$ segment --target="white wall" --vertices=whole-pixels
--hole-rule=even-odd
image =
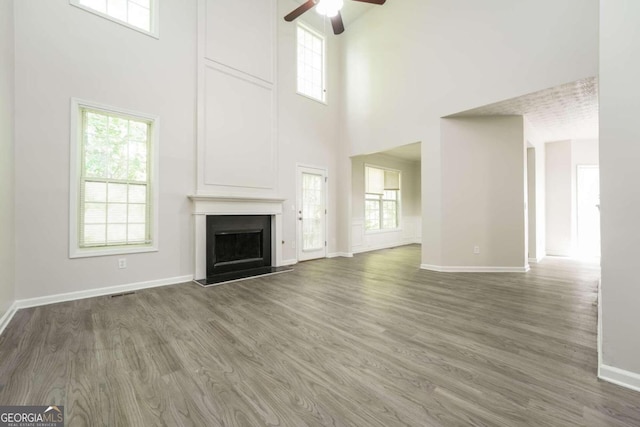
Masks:
[[[0,319],[15,300],[14,291],[14,210],[15,205],[14,182],[14,27],[14,0],[9,0],[0,2]]]
[[[587,140],[572,140],[572,168],[575,176],[576,170],[575,166],[580,165],[599,165],[599,139],[589,139]]]
[[[572,140],[546,143],[546,173],[547,185],[546,189],[547,199],[546,212],[547,228],[546,232],[547,244],[547,254],[558,256],[572,256],[576,253],[577,237],[577,178],[576,173],[578,165],[598,165],[598,140]]]
[[[215,169],[203,180],[199,179],[196,154],[197,46],[198,11],[196,1],[163,0],[160,10],[160,40],[152,38],[72,6],[65,1],[43,2],[28,0],[16,3],[16,209],[19,213],[16,223],[16,298],[23,299],[125,284],[186,277],[193,273],[193,225],[191,201],[186,197],[212,182],[222,187],[263,184],[261,172],[245,171],[220,182],[219,170]],[[160,115],[160,150],[159,253],[127,255],[128,268],[117,269],[117,256],[68,260],[69,134],[69,101],[72,96],[120,107]],[[328,104],[317,103],[295,93],[295,25],[280,18],[298,4],[290,0],[278,0],[271,20],[258,22],[274,27],[273,61],[277,75],[268,75],[268,55],[260,58],[257,69],[241,49],[219,50],[228,40],[213,39],[214,50],[207,55],[247,70],[253,76],[274,85],[274,157],[267,175],[271,181],[263,188],[270,195],[286,199],[283,218],[284,260],[295,260],[296,216],[291,207],[295,202],[295,172],[297,163],[326,167],[329,171],[329,253],[337,251],[337,194],[339,190],[337,155],[341,131],[338,118],[342,108],[340,38],[328,34]],[[244,154],[223,145],[220,155],[226,163],[213,159],[208,165],[238,165]],[[322,30],[322,24],[314,14],[308,14],[307,23]],[[33,280],[33,270],[45,272],[47,280]],[[232,93],[217,103],[224,112],[225,101],[235,100]],[[216,1],[215,5],[233,10],[234,5]],[[248,117],[242,125],[249,129],[255,122]],[[242,187],[236,187],[227,193],[245,194]],[[243,183],[234,178],[246,178],[253,181]],[[250,144],[242,150],[254,150]]]
[[[599,165],[599,143],[598,139],[590,139],[588,140],[572,140],[571,146],[572,148],[571,168],[572,190],[571,196],[572,210],[571,225],[572,247],[572,254],[578,254],[578,222],[577,199],[578,184],[577,179],[577,167],[580,165]]]
[[[442,119],[441,127],[442,143],[443,196],[442,261],[444,267],[511,267],[523,269],[527,264],[525,234],[525,201],[526,147],[523,134],[523,118],[519,116]],[[479,246],[480,254],[474,254],[474,246]]]
[[[326,168],[329,175],[328,202],[328,253],[337,253],[338,191],[337,149],[340,136],[339,117],[342,107],[340,70],[342,66],[340,39],[326,30],[318,14],[309,13],[298,19],[326,35],[327,103],[321,103],[296,94],[296,23],[285,22],[282,17],[300,4],[290,0],[271,1],[255,0],[251,3],[233,4],[217,0],[205,0],[203,9],[204,31],[202,71],[204,78],[199,84],[203,120],[201,124],[198,160],[199,168],[197,191],[202,194],[227,195],[243,195],[284,198],[283,227],[283,258],[285,263],[296,262],[296,169],[298,164]]]
[[[344,241],[340,246],[337,238],[338,223],[349,224],[348,217],[339,211],[338,200],[349,192],[344,185],[344,178],[349,169],[346,164],[338,168],[338,153],[341,135],[340,116],[342,109],[343,96],[341,76],[342,64],[341,36],[334,36],[330,30],[326,33],[318,14],[312,11],[302,16],[301,21],[325,34],[326,38],[327,103],[323,104],[305,97],[296,93],[296,24],[285,21],[281,18],[300,4],[290,0],[280,0],[278,12],[278,93],[279,195],[285,199],[283,216],[284,238],[283,259],[288,260],[296,259],[296,250],[293,245],[296,239],[296,164],[327,168],[329,173],[328,200],[328,253],[348,252]],[[342,199],[343,210],[347,201]]]
[[[373,154],[364,156],[357,156],[352,159],[352,175],[351,179],[352,185],[352,223],[351,221],[353,243],[352,252],[356,253],[378,249],[398,246],[413,243],[420,243],[421,235],[420,162],[415,162],[384,154]],[[365,189],[365,164],[398,170],[401,174],[401,218],[400,223],[401,229],[397,231],[365,231],[365,217],[364,213],[365,199],[364,195]]]
[[[528,255],[529,259],[537,259],[536,255],[537,251],[536,247],[537,243],[536,216],[537,211],[536,202],[536,157],[535,148],[527,148],[527,203],[528,225]]]
[[[559,141],[545,144],[546,156],[546,251],[548,255],[559,256],[570,256],[572,251],[572,141]]]
[[[544,141],[540,136],[539,132],[525,116],[524,119],[524,137],[529,147],[533,145],[533,153],[535,157],[535,171],[528,171],[533,172],[535,185],[533,189],[535,197],[528,205],[529,217],[534,223],[530,225],[531,232],[529,236],[529,258],[539,262],[546,255],[546,186],[545,171],[546,167],[545,160],[546,154]]]
[[[545,144],[541,143],[535,148],[536,156],[536,241],[537,239],[535,256],[537,260],[541,260],[546,255],[546,179],[545,175],[546,167],[545,161],[546,159]]]
[[[277,56],[276,0],[248,0],[241,2],[228,2],[217,0],[199,0],[198,5],[199,24],[198,41],[198,112],[197,191],[199,195],[267,196],[278,197],[277,167],[278,153],[277,128],[277,80],[275,75]]]
[[[337,221],[336,227],[337,253],[344,256],[351,256],[352,244],[352,191],[343,191],[351,188],[352,172],[352,160],[348,155],[348,148],[346,144],[339,144],[337,152],[338,157],[337,168],[337,174],[334,178],[334,182],[342,184],[337,188],[342,191],[337,191],[336,209]]]
[[[192,193],[195,185],[195,149],[196,3],[173,0],[163,1],[160,10],[160,40],[150,37],[70,5],[68,1],[46,1],[26,0],[15,3],[16,23],[16,233],[16,298],[22,299],[110,286],[186,276],[193,273],[191,208],[186,195]],[[159,252],[128,255],[128,268],[119,270],[116,256],[75,259],[68,259],[69,231],[69,104],[72,96],[160,116]]]
[[[422,141],[423,263],[440,265],[442,240],[440,233],[443,217],[440,202],[442,196],[440,154],[440,117],[597,74],[598,35],[598,0],[552,0],[532,1],[490,0],[479,2],[472,0],[403,0],[387,2],[384,6],[376,7],[350,26],[345,33],[345,77],[346,81],[345,142],[350,144],[350,155],[382,151],[398,144]]]
[[[628,376],[622,381],[634,381],[635,388],[640,390],[640,335],[637,328],[640,323],[638,272],[637,265],[639,256],[640,238],[638,223],[640,216],[640,194],[638,190],[638,160],[640,156],[640,128],[637,124],[637,119],[640,114],[640,87],[637,83],[637,78],[640,73],[640,28],[637,24],[640,20],[640,2],[633,0],[601,0],[600,5],[601,12],[600,27],[600,175],[601,179],[602,281],[602,355],[604,365],[623,370],[636,375],[635,379]]]

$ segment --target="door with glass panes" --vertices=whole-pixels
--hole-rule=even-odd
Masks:
[[[297,209],[298,260],[302,261],[326,257],[327,253],[326,229],[327,215],[326,201],[327,197],[327,173],[326,169],[298,166],[297,177]]]

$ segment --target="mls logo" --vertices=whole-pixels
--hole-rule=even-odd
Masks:
[[[0,427],[64,427],[64,406],[0,406]]]

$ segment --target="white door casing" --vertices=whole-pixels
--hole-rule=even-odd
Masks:
[[[311,167],[298,165],[296,174],[297,194],[297,245],[298,261],[303,261],[327,257],[327,170],[323,168]]]

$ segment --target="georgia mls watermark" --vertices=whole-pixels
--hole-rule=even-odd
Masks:
[[[0,427],[64,427],[64,406],[0,406]]]

